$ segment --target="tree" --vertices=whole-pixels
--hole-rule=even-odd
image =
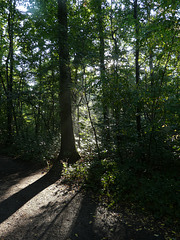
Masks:
[[[69,63],[70,63],[68,46],[68,42],[67,9],[67,1],[65,0],[58,0],[58,11],[59,33],[59,58],[60,80],[60,108],[61,130],[61,147],[60,152],[58,157],[58,161],[61,160],[67,160],[69,164],[75,163],[80,157],[76,150],[73,129],[72,117],[71,112],[71,75]]]
[[[108,148],[108,143],[110,139],[109,119],[109,111],[108,107],[107,100],[106,96],[108,87],[107,80],[105,65],[105,42],[104,31],[105,27],[104,14],[102,7],[103,1],[101,0],[99,0],[94,3],[95,7],[97,4],[97,17],[98,25],[99,43],[99,51],[100,69],[100,78],[102,86],[102,98],[103,116],[103,122],[104,128],[103,126],[104,131],[103,132],[104,138],[104,142],[107,148]]]
[[[165,149],[173,154],[172,147],[179,150],[179,142],[171,139],[176,136],[179,128],[179,111],[177,107],[179,99],[179,43],[178,39],[179,5],[177,1],[124,0],[116,1],[95,0],[63,1],[52,0],[50,1],[32,0],[22,1],[9,0],[0,2],[0,42],[1,46],[0,53],[1,70],[0,75],[0,142],[13,136],[14,143],[20,149],[20,154],[33,154],[33,158],[40,153],[45,158],[57,156],[57,152],[44,156],[44,148],[53,150],[55,145],[59,155],[57,162],[67,158],[69,163],[74,163],[79,157],[75,145],[75,137],[78,135],[80,141],[79,148],[94,149],[93,134],[88,118],[87,103],[91,114],[98,144],[101,155],[106,156],[107,150],[125,161],[129,156],[141,157],[139,153],[143,151],[143,155],[147,159],[153,158]],[[21,12],[18,7],[22,3],[27,5],[27,11]],[[86,89],[86,98],[83,94]],[[28,147],[30,142],[32,147]]]
[[[137,0],[134,0],[134,10],[135,28],[135,36],[136,40],[135,49],[135,68],[136,80],[137,90],[139,93],[140,72],[139,69],[140,69],[139,64],[139,56],[140,50],[139,27],[138,10],[138,4]],[[139,101],[137,104],[137,108],[136,119],[137,129],[139,137],[141,136],[141,116],[140,112],[141,110],[139,106]]]
[[[16,1],[14,0],[15,1],[10,0],[9,2],[8,17],[8,32],[9,44],[8,55],[6,61],[6,71],[7,93],[7,134],[8,132],[7,144],[12,143],[12,139],[13,131],[12,127],[13,119],[13,79],[14,59],[14,21],[15,9]]]

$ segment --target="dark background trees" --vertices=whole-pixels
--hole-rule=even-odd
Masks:
[[[174,211],[177,206],[177,170],[179,166],[180,140],[179,136],[180,126],[179,75],[180,69],[179,60],[180,56],[179,27],[180,6],[178,1],[162,1],[134,0],[108,1],[104,0],[54,1],[20,1],[10,0],[0,2],[0,131],[1,152],[8,152],[23,159],[41,162],[51,159],[69,159],[69,163],[74,163],[79,157],[76,148],[82,157],[95,156],[98,152],[100,166],[103,170],[102,184],[104,188],[104,193],[111,195],[115,202],[123,196],[140,202],[144,201],[150,208],[151,197],[157,200],[153,207],[158,206],[158,194],[172,194],[173,205],[170,198],[166,198],[166,209],[175,215]],[[140,191],[136,198],[129,189],[132,185]]]

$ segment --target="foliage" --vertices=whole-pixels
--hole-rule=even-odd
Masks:
[[[69,57],[63,61],[64,66],[69,66],[67,75],[72,79],[66,88],[71,91],[72,111],[75,138],[78,149],[82,157],[81,162],[69,167],[65,167],[64,173],[68,179],[76,179],[97,192],[107,197],[111,206],[122,202],[131,202],[154,213],[158,217],[166,217],[174,220],[179,217],[178,210],[179,206],[178,173],[180,150],[180,83],[179,79],[180,65],[179,23],[180,17],[180,8],[179,1],[152,1],[146,0],[132,1],[81,0],[77,1],[67,1],[67,39],[63,39],[63,43],[69,51]],[[59,61],[62,51],[61,33],[64,29],[59,24],[57,16],[58,2],[54,0],[48,1],[18,1],[12,0],[6,1],[2,0],[0,4],[0,138],[1,152],[8,153],[28,161],[44,162],[56,159],[60,148],[62,114],[60,104],[63,97],[62,90],[62,74],[59,69]],[[96,161],[91,159],[95,157]]]
[[[156,220],[160,220],[164,224],[172,226],[174,230],[177,226],[178,220],[180,216],[180,210],[179,199],[180,195],[179,188],[180,179],[177,177],[179,164],[175,162],[171,165],[171,169],[163,168],[152,169],[145,163],[135,163],[130,159],[124,164],[120,163],[118,159],[102,159],[100,163],[97,159],[86,159],[77,163],[73,166],[65,167],[64,174],[66,181],[72,184],[77,183],[84,186],[87,191],[91,191],[104,201],[109,207],[117,208],[122,205],[132,209],[130,211],[138,211],[148,215],[151,214]]]

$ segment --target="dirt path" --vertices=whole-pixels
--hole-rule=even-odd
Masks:
[[[0,156],[0,240],[76,240],[99,240],[103,239],[122,240],[161,240],[168,239],[157,231],[152,232],[138,217],[132,214],[128,215],[124,211],[117,213],[109,211],[103,206],[95,201],[89,196],[85,195],[77,186],[71,188],[60,180],[54,181],[47,176],[42,170],[31,171],[26,166],[16,162],[12,159]]]

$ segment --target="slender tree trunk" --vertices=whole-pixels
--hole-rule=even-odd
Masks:
[[[81,148],[81,142],[80,129],[79,123],[80,117],[80,112],[79,105],[78,103],[77,110],[77,122],[78,120],[77,128],[78,142],[78,147]]]
[[[116,90],[117,88],[118,90],[118,80],[119,82],[118,75],[118,45],[117,40],[115,35],[116,31],[113,31],[113,11],[112,7],[113,1],[111,0],[111,14],[110,18],[111,24],[111,35],[114,45],[114,50],[113,67],[113,78]],[[122,159],[121,151],[121,147],[120,130],[120,106],[117,106],[117,104],[114,104],[113,109],[114,109],[113,113],[115,120],[117,132],[116,135],[116,141],[115,141],[117,148],[117,152],[120,158]]]
[[[68,38],[67,27],[67,1],[65,0],[58,0],[58,10],[59,32],[59,56],[60,78],[60,111],[61,117],[60,115],[61,123],[61,147],[60,152],[58,158],[58,160],[67,160],[69,164],[72,164],[76,162],[80,157],[77,151],[75,146],[75,142],[73,130],[73,125],[71,111],[71,90],[70,92],[71,84],[71,78],[69,62]]]
[[[14,52],[13,40],[14,36],[14,13],[16,1],[9,0],[9,7],[8,22],[8,26],[9,44],[9,49],[8,56],[6,60],[6,73],[7,91],[7,129],[8,137],[7,142],[9,145],[12,141],[13,129],[12,130],[13,118],[13,98],[12,100],[13,94],[13,74],[14,56],[13,58]]]
[[[140,49],[139,42],[139,28],[138,11],[138,7],[137,0],[134,0],[134,11],[135,27],[136,42],[135,49],[135,63],[136,75],[136,79],[137,91],[139,92],[140,73],[139,68],[139,53]],[[138,100],[136,111],[136,125],[139,138],[141,135],[141,117],[140,112],[141,110],[139,105],[139,101]]]
[[[152,75],[154,75],[153,71],[154,73],[153,64],[153,51],[151,46],[150,44],[148,48],[149,54],[149,63],[150,77],[151,89],[151,93],[153,97],[153,102],[152,107],[150,120],[152,125],[152,129],[151,130],[149,140],[148,153],[148,157],[150,160],[151,156],[151,151],[153,138],[154,132],[154,126],[155,110],[155,103],[156,105],[155,100],[156,102],[155,95],[155,91],[154,80],[154,76]],[[150,21],[150,9],[149,2],[146,0],[147,12],[147,21]]]
[[[55,81],[54,74],[54,70],[52,67],[52,86],[51,90],[52,104],[52,121],[51,126],[52,124],[52,130],[54,133],[55,127],[55,102],[54,95],[53,84]]]
[[[104,138],[106,147],[108,146],[110,138],[109,121],[109,111],[106,99],[107,86],[106,72],[105,69],[105,52],[104,33],[104,27],[103,25],[104,21],[102,9],[102,0],[98,0],[97,2],[98,12],[98,22],[99,38],[100,42],[99,47],[100,67],[100,76],[102,87],[102,95],[103,93],[102,100],[103,111],[104,127]]]
[[[87,83],[86,85],[85,69],[85,66],[84,69],[84,81],[85,79],[84,88],[84,92],[85,100],[88,112],[89,119],[91,124],[92,129],[94,134],[96,146],[99,160],[100,160],[100,151],[98,141],[96,130],[94,126],[93,120],[91,116],[91,112],[88,101],[86,87]]]
[[[38,137],[42,131],[42,121],[41,117],[42,113],[41,109],[42,103],[42,91],[43,87],[42,80],[42,58],[40,54],[39,59],[39,63],[38,74],[39,82],[39,86],[38,93],[39,91],[38,97],[37,112],[37,118],[35,130],[36,137],[38,138]],[[38,47],[41,49],[41,46]]]

